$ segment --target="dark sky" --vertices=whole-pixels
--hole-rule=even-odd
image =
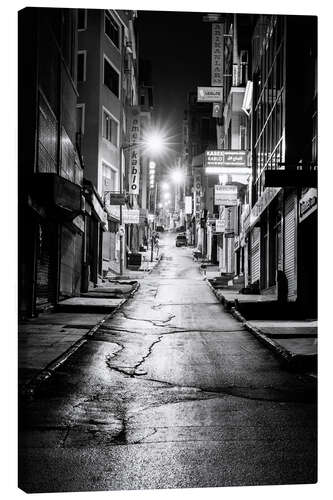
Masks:
[[[167,125],[175,143],[174,147],[179,153],[180,149],[183,112],[186,107],[187,93],[191,90],[195,90],[197,86],[210,86],[211,50],[211,25],[202,21],[203,13],[153,11],[138,11],[137,23],[139,52],[140,57],[151,61],[154,90],[155,115],[163,125]]]

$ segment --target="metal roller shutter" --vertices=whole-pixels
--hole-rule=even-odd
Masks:
[[[260,228],[254,228],[251,235],[251,243],[252,241],[251,248],[251,283],[253,283],[260,279]]]
[[[56,226],[49,222],[44,222],[39,225],[38,245],[36,267],[36,308],[38,312],[56,304],[57,287],[57,233]]]
[[[296,299],[297,295],[296,263],[296,199],[295,194],[290,194],[285,198],[284,215],[284,270],[288,283],[288,299]]]
[[[75,241],[73,237],[72,233],[67,227],[63,226],[62,228],[61,241],[61,262],[60,285],[60,295],[65,297],[73,295],[73,276],[74,270],[75,248]]]

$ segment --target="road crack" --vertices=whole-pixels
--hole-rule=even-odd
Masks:
[[[175,315],[169,315],[168,319],[164,320],[160,320],[156,319],[157,320],[140,318],[132,317],[128,316],[124,311],[120,311],[120,315],[121,313],[125,319],[135,321],[144,322],[148,322],[153,325],[158,327],[162,327],[169,326],[165,324],[168,323],[175,317]]]

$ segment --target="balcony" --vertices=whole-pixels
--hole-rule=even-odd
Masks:
[[[263,182],[265,187],[279,187],[283,188],[288,187],[309,187],[316,188],[318,180],[317,177],[317,166],[313,165],[287,165],[281,164],[281,169],[265,169],[263,173]]]

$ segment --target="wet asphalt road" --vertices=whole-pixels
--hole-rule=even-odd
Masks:
[[[56,375],[46,383],[37,398],[21,406],[20,461],[20,487],[29,492],[45,492],[195,487],[311,483],[316,482],[316,411],[314,386],[310,381],[283,369],[273,355],[224,310],[203,280],[196,263],[192,261],[190,249],[174,247],[175,234],[166,234],[161,238],[163,258],[157,268],[143,280],[136,295],[59,369]]]

